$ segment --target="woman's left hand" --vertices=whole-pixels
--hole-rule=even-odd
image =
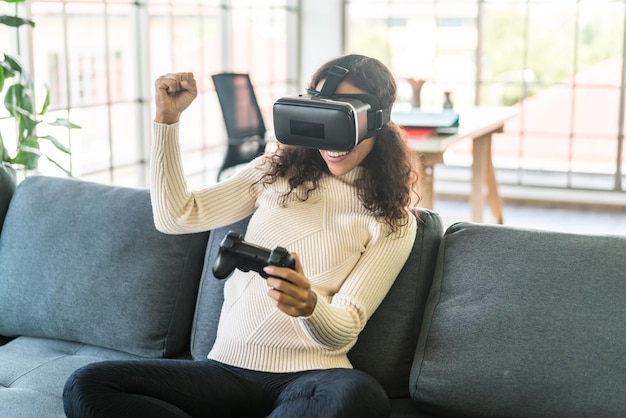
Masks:
[[[303,269],[297,254],[292,253],[296,266],[295,270],[287,267],[281,267],[269,265],[263,269],[269,276],[266,280],[267,284],[270,289],[268,293],[271,298],[275,301],[278,308],[283,312],[293,317],[308,316],[312,314],[317,302],[317,295],[311,288],[310,281],[304,276]]]

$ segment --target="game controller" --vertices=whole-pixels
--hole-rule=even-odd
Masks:
[[[245,272],[252,270],[260,274],[263,278],[267,279],[268,275],[263,271],[264,266],[271,265],[295,269],[295,260],[285,248],[281,247],[277,247],[272,250],[249,243],[244,240],[241,234],[230,231],[221,242],[219,250],[213,266],[213,273],[216,278],[220,279],[224,279],[231,275],[235,268]]]

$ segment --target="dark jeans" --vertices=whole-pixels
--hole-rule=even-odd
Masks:
[[[65,412],[69,418],[108,417],[114,418],[137,417],[269,417],[326,418],[339,417],[380,418],[390,416],[390,406],[385,392],[375,379],[363,372],[353,369],[335,369],[306,371],[293,373],[270,373],[247,370],[212,361],[162,360],[115,361],[94,363],[77,370],[66,382],[63,396]]]

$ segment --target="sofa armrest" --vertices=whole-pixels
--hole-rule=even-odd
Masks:
[[[16,187],[16,173],[11,167],[1,162],[0,163],[0,233],[2,230],[2,226],[12,197]]]

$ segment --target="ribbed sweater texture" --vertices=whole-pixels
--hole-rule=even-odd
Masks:
[[[263,278],[255,272],[234,271],[225,284],[223,305],[219,322],[216,341],[207,357],[224,363],[248,369],[272,372],[291,372],[303,370],[352,367],[346,354],[356,342],[359,333],[383,299],[407,259],[415,238],[416,222],[413,216],[399,234],[389,234],[387,226],[375,218],[360,202],[353,184],[361,172],[360,166],[343,176],[328,175],[322,178],[319,188],[304,202],[294,197],[284,204],[280,198],[288,188],[286,180],[280,179],[269,186],[253,185],[263,175],[263,160],[259,158],[228,179],[198,191],[188,191],[180,154],[179,124],[166,125],[155,122],[151,161],[151,195],[155,225],[162,233],[179,234],[209,230],[230,224],[252,214],[245,236],[246,241],[268,248],[281,246],[299,255],[304,271],[318,297],[314,312],[308,317],[291,317],[279,310],[268,294],[269,289]]]

